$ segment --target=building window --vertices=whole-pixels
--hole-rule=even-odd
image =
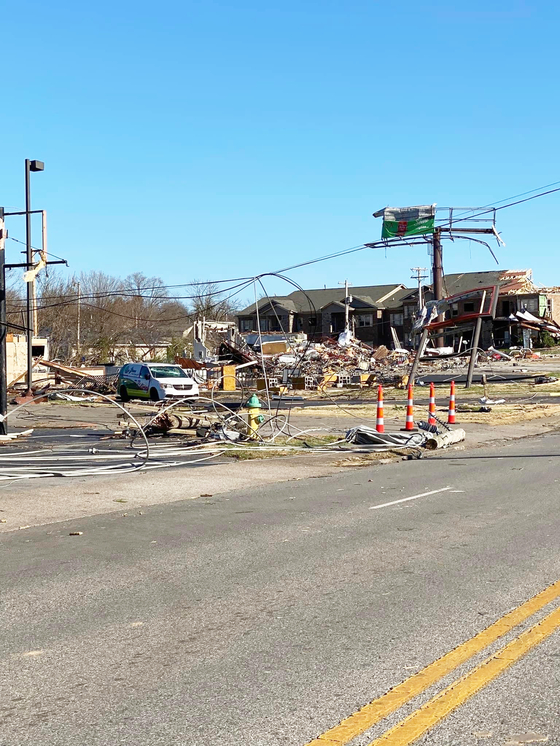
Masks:
[[[453,303],[451,307],[451,316],[453,317],[458,315],[458,305],[457,303]]]
[[[410,318],[414,315],[416,308],[416,306],[408,305],[404,305],[403,308],[403,317],[406,319]]]
[[[358,327],[371,327],[373,324],[373,314],[360,314],[356,316],[357,322]]]
[[[391,321],[391,325],[395,327],[404,325],[403,324],[403,313],[394,313],[390,314]]]
[[[252,331],[254,327],[253,320],[251,319],[241,319],[240,322],[240,331],[243,332],[248,332]]]
[[[465,302],[464,305],[464,312],[467,313],[471,313],[475,311],[475,306],[474,302]]]
[[[547,302],[547,314],[551,319],[553,316],[553,299],[548,297]]]
[[[528,298],[524,303],[526,310],[532,313],[538,313],[539,311],[539,302],[538,298]]]

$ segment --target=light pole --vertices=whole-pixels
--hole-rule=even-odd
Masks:
[[[6,233],[4,219],[4,208],[0,206],[0,435],[7,435],[7,424],[5,418],[7,414],[7,355],[6,344],[7,330],[6,307],[5,266],[5,243]]]
[[[26,223],[26,256],[27,272],[33,268],[33,254],[31,238],[31,205],[30,182],[30,172],[44,171],[44,165],[43,161],[26,159],[25,162],[25,199],[26,203],[25,207]],[[35,331],[33,327],[33,291],[32,282],[27,282],[27,303],[26,316],[27,338],[27,374],[26,381],[28,393],[31,393],[32,385],[32,375],[33,363],[32,354],[33,336]]]

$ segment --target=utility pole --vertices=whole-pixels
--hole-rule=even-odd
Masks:
[[[46,265],[47,261],[47,215],[46,210],[41,210],[42,220],[42,240],[41,259]],[[39,331],[37,302],[36,285],[36,279],[34,278],[31,283],[32,287],[33,303],[33,327],[35,335],[38,335]]]
[[[437,227],[434,231],[433,236],[433,265],[432,269],[433,275],[433,285],[434,299],[438,301],[443,299],[443,270],[442,255],[441,232],[441,228]],[[441,335],[435,339],[436,347],[444,347],[444,337]],[[440,314],[436,319],[443,322],[444,316]]]
[[[410,270],[416,274],[411,276],[411,279],[416,279],[418,286],[418,299],[419,311],[421,311],[423,307],[422,286],[422,280],[427,279],[428,275],[424,275],[421,273],[427,271],[427,268],[421,267],[415,267]]]
[[[6,419],[7,411],[7,351],[6,347],[7,327],[5,271],[5,243],[6,233],[4,219],[4,208],[0,208],[0,435],[7,435],[7,423]]]
[[[81,286],[79,280],[77,283],[77,345],[76,343],[77,349],[78,365],[80,361],[80,349],[81,341],[80,337],[81,331]]]
[[[350,330],[349,318],[350,304],[352,299],[349,295],[349,286],[350,284],[347,279],[344,281],[345,291],[345,297],[344,301],[345,307],[345,332]]]
[[[42,161],[25,159],[25,206],[26,228],[26,267],[28,272],[33,269],[33,253],[31,237],[31,205],[30,182],[30,172],[44,171],[44,164]],[[33,300],[34,292],[34,288],[28,281],[27,286],[26,330],[27,338],[27,374],[26,378],[27,392],[31,394],[32,384],[33,358],[32,352],[34,329],[34,323],[33,312],[34,304]]]

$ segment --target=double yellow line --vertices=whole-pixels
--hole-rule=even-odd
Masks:
[[[375,725],[415,697],[420,694],[550,603],[560,597],[560,580],[508,613],[490,626],[380,697],[374,700],[305,746],[342,746]],[[408,746],[495,678],[560,627],[560,608],[556,608],[540,622],[521,634],[496,653],[488,658],[463,677],[456,681],[395,726],[373,741],[369,746]]]

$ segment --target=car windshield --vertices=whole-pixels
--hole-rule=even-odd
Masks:
[[[171,378],[175,378],[188,377],[184,370],[181,367],[168,365],[170,366],[161,365],[163,366],[156,366],[150,367],[151,375],[157,379]]]

